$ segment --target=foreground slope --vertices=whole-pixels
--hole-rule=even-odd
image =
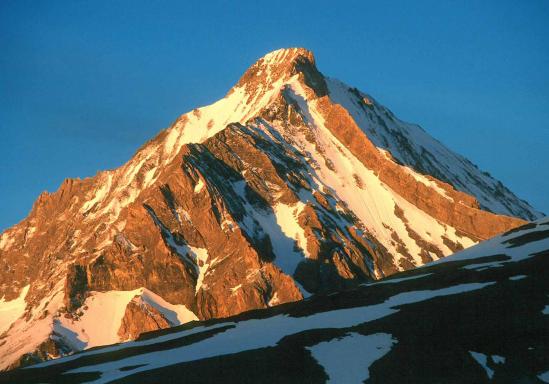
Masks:
[[[213,104],[182,115],[172,126],[141,147],[128,163],[90,178],[66,180],[57,192],[40,195],[27,219],[1,234],[0,242],[0,326],[0,369],[28,364],[104,344],[134,339],[141,332],[183,324],[191,320],[217,318],[303,299],[312,293],[326,293],[346,289],[436,260],[541,216],[499,183],[413,125],[402,122],[370,96],[319,73],[312,52],[297,47],[272,52],[252,65],[224,98]]]
[[[245,313],[229,319],[196,323],[146,334],[136,341],[98,349],[4,374],[0,378],[25,383],[45,382],[134,383],[181,382],[203,383],[220,382],[298,382],[391,383],[415,382],[426,383],[534,383],[549,382],[549,293],[549,219],[534,224],[530,224],[478,245],[444,260],[376,282],[362,285],[355,290],[315,296],[303,301]]]

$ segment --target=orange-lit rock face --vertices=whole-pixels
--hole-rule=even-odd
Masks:
[[[504,213],[524,212],[523,218],[537,213],[505,189],[460,158],[448,160],[455,171],[468,177],[461,183],[450,184],[455,175],[426,175],[424,169],[446,169],[447,164],[435,164],[431,152],[425,149],[426,164],[412,151],[414,142],[406,142],[410,130],[393,118],[394,128],[384,123],[387,113],[371,98],[325,77],[317,70],[312,52],[297,48],[272,52],[252,66],[222,101],[187,113],[138,150],[128,164],[83,180],[66,180],[56,192],[41,194],[27,218],[2,234],[0,241],[0,295],[6,302],[19,298],[24,287],[30,286],[18,315],[0,341],[0,369],[22,362],[54,355],[79,349],[71,336],[83,341],[85,334],[68,335],[59,319],[73,318],[76,330],[84,302],[93,292],[132,291],[145,287],[172,305],[183,305],[200,319],[222,317],[302,299],[309,294],[341,290],[440,258],[523,223],[521,219],[492,213],[482,208],[491,202]],[[140,333],[173,325],[161,313],[137,299],[118,307],[111,303],[121,320],[117,329],[120,340],[136,338]],[[390,151],[374,142],[386,140],[392,134],[407,152]],[[479,198],[465,192],[469,178],[483,193]]]
[[[159,311],[150,305],[135,298],[128,303],[118,331],[121,340],[135,340],[141,333],[167,328],[174,325],[169,322]]]
[[[327,94],[327,90],[324,78],[317,69],[315,63],[315,59],[311,51],[301,48],[293,48],[285,50],[281,50],[273,52],[260,59],[246,71],[235,87],[243,87],[250,96],[255,97],[261,90],[274,87],[277,82],[286,82],[293,76],[297,75],[310,89],[317,96],[322,96]]]

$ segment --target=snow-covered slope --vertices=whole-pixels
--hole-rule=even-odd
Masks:
[[[327,82],[331,99],[335,102],[342,105],[352,116],[371,141],[379,148],[388,151],[395,160],[410,167],[420,174],[427,174],[450,184],[455,188],[473,196],[479,201],[481,207],[496,213],[519,217],[528,220],[535,220],[545,216],[534,209],[526,202],[518,198],[500,182],[462,156],[452,151],[431,136],[418,125],[404,122],[396,117],[390,110],[380,104],[372,97],[335,79],[328,79]]]
[[[4,333],[0,342],[0,369],[51,358],[97,345],[136,338],[140,332],[169,327],[187,320],[225,317],[249,310],[299,300],[312,294],[340,291],[436,260],[524,223],[540,214],[463,159],[413,125],[401,122],[370,97],[319,73],[312,53],[300,47],[274,51],[254,63],[223,99],[180,116],[173,125],[142,146],[124,166],[84,179],[67,179],[57,192],[41,194],[27,218],[0,236],[0,308]],[[102,310],[110,312],[110,320],[99,319]]]
[[[130,291],[91,292],[84,303],[82,312],[75,318],[59,318],[54,324],[54,333],[68,342],[71,349],[78,350],[125,341],[119,331],[128,305],[132,300],[138,300],[139,304],[146,305],[162,314],[171,326],[179,325],[198,319],[195,314],[190,311],[183,305],[172,305],[154,293],[144,288]]]
[[[91,292],[78,312],[71,314],[61,313],[62,299],[59,294],[54,294],[52,300],[45,299],[38,307],[29,312],[30,320],[16,315],[26,314],[25,307],[4,312],[6,321],[11,327],[8,334],[2,337],[1,346],[4,355],[0,364],[0,368],[6,369],[13,360],[9,358],[10,354],[17,356],[26,353],[34,353],[26,357],[25,364],[58,356],[61,353],[68,353],[102,345],[106,345],[133,338],[123,327],[124,322],[134,322],[142,332],[179,325],[198,319],[195,314],[190,311],[183,305],[173,305],[147,289],[141,288],[131,291]],[[165,321],[157,326],[147,329],[147,323],[130,311],[130,301],[139,304],[144,312],[154,312],[157,316],[149,316],[156,321]],[[9,303],[12,307],[21,302],[21,298]]]
[[[5,301],[3,297],[0,301],[0,333],[2,333],[9,328],[12,323],[19,317],[24,314],[26,305],[25,298],[29,288],[29,285],[23,288],[20,294],[17,298],[10,301]]]
[[[71,382],[108,383],[153,383],[174,380],[197,383],[216,382],[236,382],[241,383],[312,382],[362,383],[367,378],[369,383],[436,382],[545,382],[549,368],[549,341],[547,331],[549,323],[549,284],[546,274],[549,263],[549,219],[522,227],[450,257],[378,282],[364,284],[355,290],[316,296],[303,301],[247,313],[228,319],[196,324],[148,334],[133,342],[102,348],[5,374],[0,379],[50,383],[62,378]]]

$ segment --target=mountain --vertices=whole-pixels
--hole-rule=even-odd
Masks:
[[[56,193],[41,193],[27,218],[0,236],[0,333],[0,369],[29,364],[92,347],[133,339],[142,332],[174,326],[193,321],[231,316],[252,309],[265,308],[319,294],[343,290],[430,262],[542,216],[493,178],[425,133],[419,126],[403,122],[368,95],[319,73],[312,53],[299,47],[271,52],[251,66],[221,101],[185,114],[143,146],[125,165],[86,179],[66,179]]]
[[[362,284],[354,290],[314,296],[302,301],[244,313],[227,319],[199,322],[145,334],[135,341],[93,350],[0,375],[0,380],[22,383],[143,383],[184,382],[201,383],[224,382],[247,383],[322,383],[326,382],[349,383],[431,383],[549,383],[549,281],[546,275],[549,265],[549,219],[526,225],[434,263],[375,282]]]

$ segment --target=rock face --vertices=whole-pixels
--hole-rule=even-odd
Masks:
[[[178,321],[227,317],[248,310],[299,300],[311,294],[342,290],[435,260],[542,215],[496,181],[416,127],[401,121],[371,97],[319,73],[312,53],[299,47],[271,52],[252,66],[222,100],[180,116],[172,126],[141,147],[127,164],[86,179],[67,179],[55,193],[42,193],[27,218],[1,235],[0,244],[0,309],[22,296],[27,307],[18,306],[0,341],[0,368],[6,368],[47,342],[54,345],[59,354],[136,337],[139,333],[177,324],[167,318],[175,309]],[[113,337],[99,341],[88,323],[100,301],[117,322],[109,325]],[[135,292],[149,292],[155,304],[132,299]],[[38,358],[51,358],[57,354],[41,354]]]
[[[146,302],[142,300],[139,296],[136,296],[127,304],[124,316],[122,319],[118,335],[121,340],[132,340],[137,338],[142,333],[167,328],[177,324],[171,324],[162,314],[162,313]]]

